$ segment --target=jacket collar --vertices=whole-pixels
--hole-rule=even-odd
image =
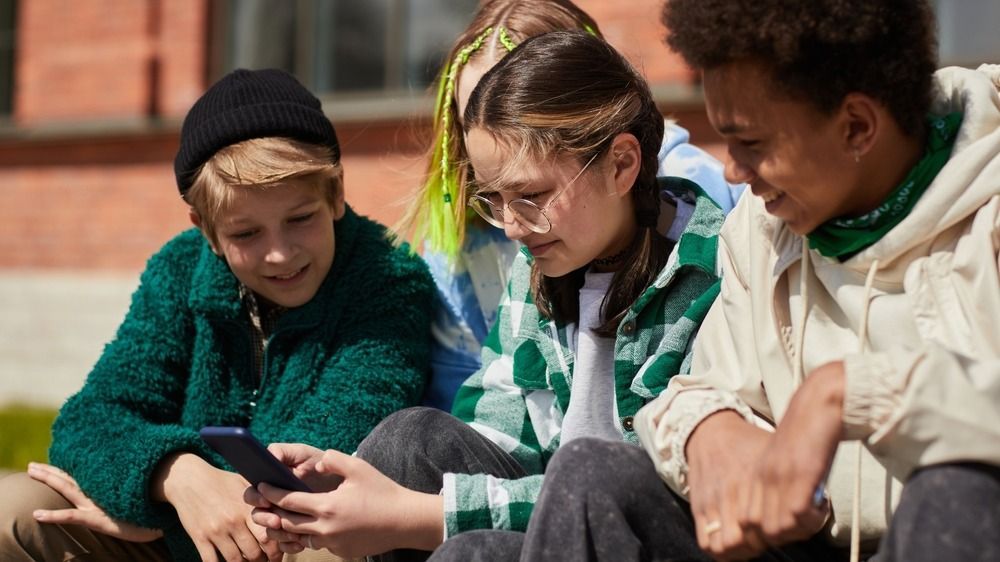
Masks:
[[[665,266],[654,281],[635,302],[631,309],[636,312],[640,311],[659,290],[667,286],[677,275],[680,270],[686,268],[693,268],[715,277],[722,275],[717,266],[718,236],[726,215],[721,209],[702,188],[693,182],[679,177],[658,178],[661,188],[677,195],[682,195],[686,198],[694,198],[695,208]]]

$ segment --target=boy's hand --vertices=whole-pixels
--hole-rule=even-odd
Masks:
[[[444,501],[439,495],[416,492],[400,486],[363,460],[335,451],[326,451],[314,467],[316,474],[327,478],[342,477],[343,481],[335,490],[323,493],[292,492],[264,484],[259,485],[259,497],[268,505],[254,510],[253,520],[267,528],[269,536],[281,542],[281,550],[290,553],[300,552],[304,547],[325,548],[340,556],[353,557],[377,554],[400,548],[409,548],[432,551],[443,541]]]
[[[767,545],[759,532],[743,529],[742,519],[752,480],[751,468],[772,439],[771,434],[746,422],[741,416],[731,411],[720,411],[704,419],[693,431],[686,445],[688,468],[689,495],[697,539],[700,547],[717,560],[739,560],[750,559],[766,549]]]
[[[252,522],[249,507],[242,500],[243,491],[249,485],[241,475],[217,469],[195,454],[181,453],[165,459],[161,464],[154,479],[153,498],[168,502],[174,507],[184,528],[194,543],[203,561],[218,562],[220,553],[224,560],[234,562],[250,561],[259,562],[281,560],[282,554],[276,542],[268,538],[264,529]]]
[[[57,467],[42,463],[30,463],[27,471],[30,477],[47,485],[67,499],[76,508],[55,510],[37,510],[32,513],[36,520],[44,523],[81,525],[93,531],[131,542],[149,542],[164,536],[161,530],[144,528],[111,517],[82,492],[74,478]]]
[[[761,534],[770,545],[780,545],[809,538],[822,528],[829,514],[830,504],[814,505],[814,492],[823,481],[835,454],[841,438],[844,385],[843,362],[834,362],[821,366],[812,372],[794,394],[772,440],[752,469],[753,482],[743,521],[744,527]]]

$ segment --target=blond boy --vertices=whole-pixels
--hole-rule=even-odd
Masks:
[[[28,473],[62,491],[66,498],[21,474],[0,482],[0,497],[18,497],[0,517],[0,550],[7,559],[70,559],[86,550],[109,558],[266,560],[281,557],[277,547],[250,518],[250,507],[241,500],[248,483],[203,444],[196,432],[205,425],[246,425],[264,442],[305,442],[349,452],[387,414],[418,402],[425,383],[433,284],[420,259],[387,241],[383,227],[354,213],[345,202],[338,140],[317,99],[288,74],[274,70],[238,70],[221,79],[198,100],[185,119],[175,166],[177,183],[196,228],[178,235],[151,258],[126,318],[78,394],[66,401],[54,426],[51,461],[69,472],[64,476],[44,466],[33,466]],[[119,522],[118,531],[90,523],[118,537],[95,533],[83,525],[86,512],[70,509],[89,498]],[[47,508],[35,517],[62,525],[38,523],[31,515],[35,508]]]

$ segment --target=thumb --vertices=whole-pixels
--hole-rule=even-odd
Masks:
[[[335,450],[327,450],[315,466],[317,472],[326,475],[339,475],[346,478],[353,472],[355,467],[358,462],[364,462],[352,456]]]
[[[295,444],[285,443],[273,443],[267,446],[268,451],[282,463],[288,466],[294,466],[304,461],[307,457],[302,453],[301,448]]]

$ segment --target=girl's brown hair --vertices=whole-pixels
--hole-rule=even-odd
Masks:
[[[481,6],[464,32],[459,36],[446,56],[444,65],[436,82],[436,102],[433,125],[433,140],[428,152],[424,184],[414,196],[396,229],[401,239],[411,235],[414,240],[424,240],[430,250],[443,253],[451,259],[457,257],[463,244],[467,220],[475,220],[466,207],[465,179],[467,174],[466,153],[454,95],[455,80],[462,67],[471,60],[484,55],[500,60],[518,44],[531,37],[556,30],[584,30],[595,35],[600,34],[597,25],[590,16],[568,0],[491,0]]]
[[[638,140],[641,152],[641,168],[631,191],[638,225],[637,236],[624,258],[624,266],[615,273],[602,307],[604,321],[596,333],[612,337],[631,305],[654,280],[667,261],[671,243],[655,230],[660,205],[656,179],[658,153],[665,126],[645,81],[619,53],[602,39],[580,32],[555,32],[529,39],[485,75],[473,92],[464,116],[464,130],[482,129],[505,147],[517,147],[508,169],[519,169],[529,160],[536,163],[556,155],[572,155],[582,164],[607,150],[616,135],[629,132]],[[579,315],[579,292],[587,266],[558,278],[546,277],[533,265],[532,291],[535,304],[543,315],[564,323],[576,321]]]

